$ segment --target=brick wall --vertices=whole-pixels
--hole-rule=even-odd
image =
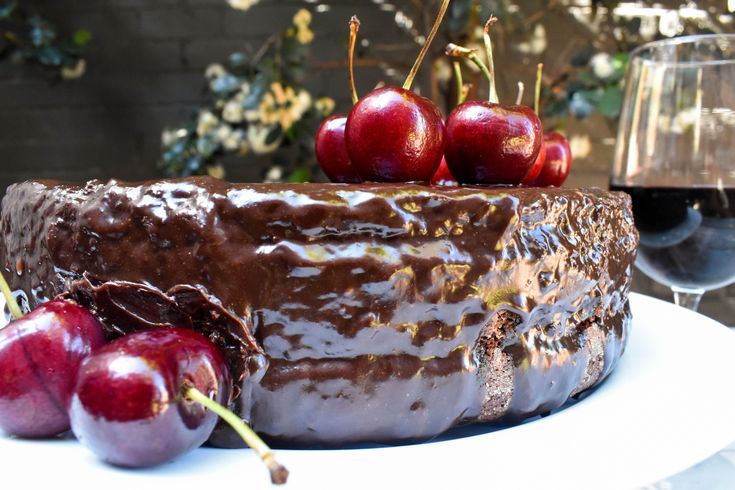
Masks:
[[[88,72],[79,80],[50,85],[33,67],[0,64],[0,190],[11,182],[39,176],[72,180],[115,177],[126,179],[143,179],[157,176],[155,163],[160,155],[160,136],[162,128],[186,120],[202,100],[203,70],[209,63],[225,60],[230,52],[258,48],[269,34],[289,25],[294,11],[309,4],[294,0],[263,1],[247,12],[235,11],[222,0],[58,0],[42,3],[43,12],[68,33],[80,27],[92,31],[93,39],[86,52]],[[313,29],[319,34],[313,48],[314,62],[332,65],[332,70],[311,70],[307,83],[315,94],[332,94],[345,108],[349,103],[344,71],[336,66],[344,60],[347,18],[356,10],[363,18],[365,30],[401,41],[407,47],[390,52],[389,56],[399,67],[410,63],[417,50],[391,20],[393,14],[379,11],[366,2],[335,2],[330,11],[315,15]],[[261,177],[257,164],[246,161],[230,164],[229,178],[241,180],[252,180]],[[373,86],[385,77],[377,68],[358,68],[361,87]],[[371,56],[382,56],[380,47],[371,49]]]
[[[347,19],[356,12],[362,20],[361,37],[369,39],[369,47],[362,49],[363,60],[383,60],[398,73],[393,78],[373,63],[365,61],[357,70],[358,84],[364,91],[382,80],[399,84],[413,61],[419,46],[394,23],[395,11],[381,10],[368,0],[343,0],[327,2],[331,9],[317,14],[315,4],[294,0],[263,0],[247,12],[236,11],[220,0],[49,0],[38,2],[45,14],[68,33],[81,27],[90,30],[94,37],[86,52],[88,73],[80,80],[51,85],[33,67],[0,64],[0,193],[11,182],[38,177],[82,181],[93,178],[138,180],[157,177],[155,164],[160,154],[160,132],[167,125],[174,125],[189,117],[202,100],[203,70],[211,62],[225,60],[229,53],[249,47],[257,48],[269,34],[288,25],[293,12],[305,6],[313,9],[316,37],[307,83],[315,95],[332,95],[344,111],[349,105],[344,66]],[[593,145],[592,157],[576,160],[569,186],[606,186],[608,169],[612,158],[612,129],[601,119],[592,118],[582,122],[571,122],[568,132],[589,134]],[[572,45],[586,42],[578,26],[563,17],[550,17],[546,22],[550,47],[542,60],[549,66],[566,61]],[[532,81],[536,58],[507,53],[499,44],[500,92],[507,100],[514,97],[516,79]],[[704,312],[735,325],[735,289],[730,288],[708,294],[702,306]],[[227,162],[228,176],[231,180],[251,181],[260,179],[262,161],[247,159]],[[639,274],[635,289],[668,298],[666,289],[652,284]],[[430,69],[426,66],[418,82],[418,89],[428,93]],[[527,0],[522,7],[535,12],[544,2]],[[427,12],[416,26],[424,33],[431,16]],[[408,9],[417,2],[393,1],[400,8]],[[435,52],[443,50],[439,41]]]

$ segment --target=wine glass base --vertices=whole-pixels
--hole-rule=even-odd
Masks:
[[[700,301],[705,291],[704,289],[694,289],[682,288],[671,285],[671,289],[674,295],[674,301],[676,305],[695,311],[697,311]]]

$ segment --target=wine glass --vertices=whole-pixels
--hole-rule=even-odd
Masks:
[[[640,245],[636,266],[647,276],[671,288],[677,304],[696,311],[703,292],[735,283],[735,35],[703,35],[683,37],[650,43],[640,47],[631,53],[611,180],[611,189],[625,191],[632,197],[634,218],[640,233]]]

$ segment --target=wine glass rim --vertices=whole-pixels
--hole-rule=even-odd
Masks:
[[[654,41],[639,46],[630,53],[630,57],[631,61],[636,60],[646,64],[669,66],[694,66],[735,64],[735,56],[731,59],[696,61],[670,61],[654,60],[643,57],[642,53],[646,51],[651,51],[662,46],[679,45],[690,44],[701,41],[718,40],[724,40],[731,43],[735,46],[735,33],[717,34],[705,34],[682,36]]]

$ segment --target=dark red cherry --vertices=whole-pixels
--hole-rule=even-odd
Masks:
[[[317,160],[322,170],[332,182],[345,183],[358,183],[362,180],[348,157],[345,139],[345,128],[347,117],[343,115],[335,115],[328,118],[320,125],[315,138],[315,152]]]
[[[54,300],[41,305],[30,313],[10,323],[0,331],[0,429],[10,434],[22,437],[49,437],[70,429],[67,411],[81,361],[105,342],[102,326],[89,311],[73,302],[65,300]]]
[[[524,178],[521,183],[525,185],[532,185],[535,180],[539,175],[545,163],[546,157],[546,149],[545,142],[542,141],[541,149],[533,165]]]
[[[531,169],[541,149],[542,137],[542,127],[539,118],[531,108],[524,106],[509,106],[483,101],[471,101],[458,106],[450,115],[447,121],[447,142],[445,152],[446,160],[450,171],[461,183],[484,184],[519,184]]]
[[[386,182],[430,181],[439,166],[444,151],[445,133],[443,118],[437,107],[430,100],[403,88],[389,86],[374,90],[358,101],[348,117],[346,128],[346,137],[347,149],[350,159],[360,175],[364,180]]]
[[[167,328],[134,333],[116,340],[97,350],[82,363],[70,408],[71,427],[76,437],[102,459],[112,464],[130,467],[144,467],[163,463],[198,447],[207,440],[217,421],[217,415],[185,397],[183,388],[190,385],[221,404],[227,404],[231,393],[231,380],[223,357],[214,345],[199,333],[188,329]]]
[[[278,463],[269,447],[235,414],[223,406],[229,402],[232,386],[231,378],[223,357],[215,345],[202,335],[192,330],[177,328],[162,328],[156,330],[140,331],[118,339],[96,351],[84,361],[80,369],[70,408],[72,430],[79,440],[104,460],[113,464],[131,467],[153,466],[168,461],[201,445],[211,436],[219,414],[253,448],[269,469],[272,483],[281,484],[287,482],[288,470]]]
[[[572,163],[572,155],[570,146],[568,140],[561,134],[557,132],[548,132],[544,134],[544,142],[546,149],[546,156],[545,163],[539,175],[532,185],[541,187],[546,186],[561,186],[567,178],[570,172]]]
[[[458,184],[457,180],[453,177],[446,163],[445,158],[442,158],[441,162],[439,167],[432,178],[430,182],[431,185],[450,186],[457,186]]]

